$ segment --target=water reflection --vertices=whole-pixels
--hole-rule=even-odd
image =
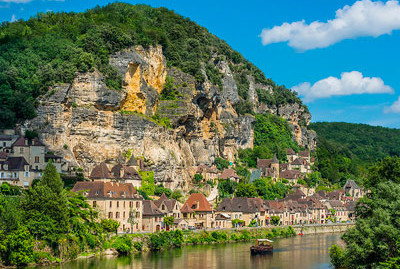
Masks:
[[[237,268],[301,268],[329,268],[329,259],[328,250],[332,244],[337,243],[340,239],[340,234],[327,234],[325,235],[310,235],[278,240],[274,243],[274,253],[271,255],[255,256],[251,256],[249,250],[251,243],[222,244],[203,246],[191,246],[180,249],[176,249],[159,253],[147,253],[129,257],[122,257],[118,258],[106,257],[79,260],[50,268],[75,269],[113,268],[118,269],[167,269],[171,268],[178,269],[195,269],[218,268],[234,269]]]

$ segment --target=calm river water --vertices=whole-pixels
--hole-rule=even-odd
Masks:
[[[274,242],[274,252],[272,255],[258,256],[251,256],[249,249],[252,243],[219,244],[213,245],[190,246],[154,254],[149,253],[131,257],[106,257],[87,259],[83,259],[67,263],[60,266],[46,267],[47,268],[78,269],[115,269],[126,269],[130,268],[147,269],[197,269],[216,268],[220,269],[269,268],[301,269],[324,268],[329,268],[329,258],[328,249],[340,240],[340,234],[322,234],[318,235],[308,235],[285,239],[279,239]]]

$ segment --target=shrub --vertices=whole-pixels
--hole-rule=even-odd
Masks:
[[[117,237],[117,238],[114,242],[112,246],[112,247],[116,249],[119,255],[127,255],[133,251],[133,244],[131,238],[126,235],[125,235]]]
[[[134,242],[134,247],[137,251],[141,251],[143,248],[143,242]]]

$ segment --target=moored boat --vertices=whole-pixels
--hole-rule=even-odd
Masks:
[[[274,241],[272,241],[268,239],[256,239],[255,244],[254,246],[251,246],[250,250],[252,255],[263,254],[271,254],[273,251],[273,246],[270,244]]]

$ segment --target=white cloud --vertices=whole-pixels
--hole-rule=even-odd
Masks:
[[[370,36],[377,37],[384,34],[391,34],[392,30],[400,30],[400,8],[399,1],[388,1],[384,3],[380,1],[374,2],[367,0],[356,1],[352,6],[346,5],[344,8],[337,10],[335,18],[326,22],[314,21],[307,25],[304,20],[290,23],[285,22],[280,26],[276,26],[271,29],[263,29],[260,35],[263,45],[267,45],[272,43],[287,42],[289,46],[303,51],[311,49],[327,47],[343,40],[366,36]]]
[[[332,77],[332,76],[318,81],[312,85],[308,81],[295,86],[291,88],[302,96],[305,102],[311,102],[316,99],[327,98],[334,96],[341,96],[357,94],[370,94],[393,93],[393,89],[389,86],[385,85],[382,79],[378,77],[363,77],[362,73],[355,71],[350,72],[343,72],[340,78]]]
[[[11,22],[15,22],[16,20],[16,16],[14,13],[11,18]]]
[[[392,104],[391,106],[387,107],[384,108],[384,113],[400,113],[400,96],[399,99]]]

